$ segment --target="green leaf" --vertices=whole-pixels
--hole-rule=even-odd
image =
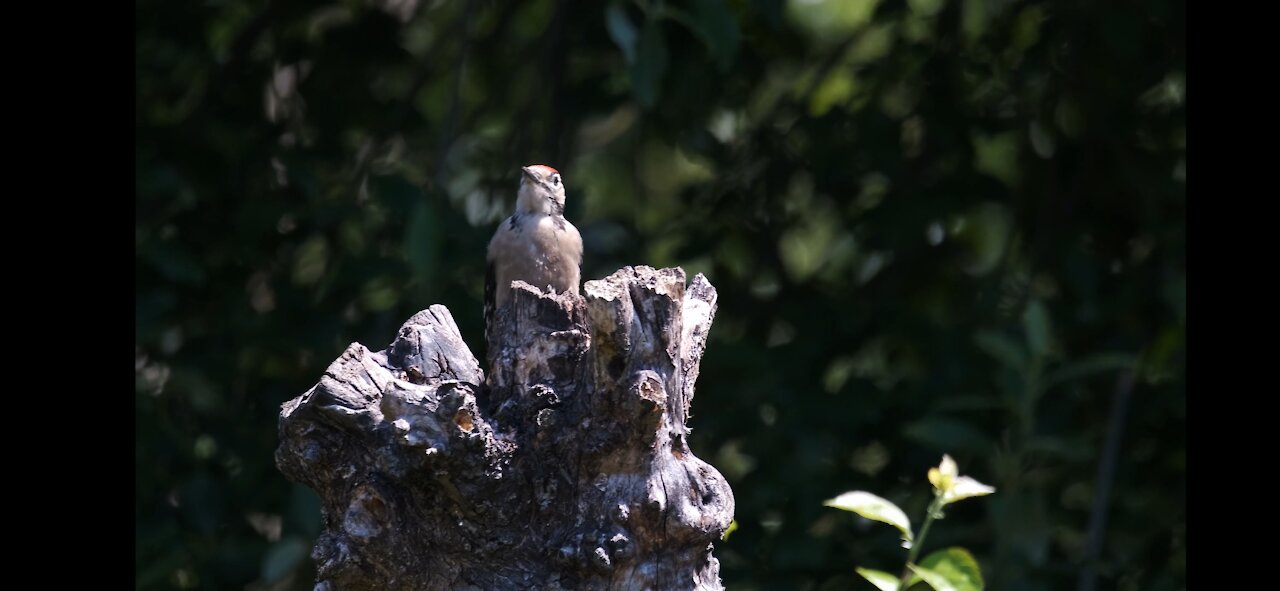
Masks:
[[[989,175],[999,180],[1009,187],[1016,187],[1019,183],[1021,170],[1018,165],[1019,148],[1018,133],[1011,131],[989,135],[975,132],[971,138],[974,151],[974,170]]]
[[[979,565],[968,551],[959,547],[952,547],[932,553],[923,560],[920,565],[907,565],[923,580],[937,591],[981,591],[984,586]]]
[[[1103,353],[1093,355],[1077,361],[1065,364],[1046,374],[1044,381],[1045,389],[1058,385],[1103,373],[1127,370],[1135,368],[1137,364],[1137,358],[1133,355],[1121,353]]]
[[[360,293],[360,301],[366,310],[377,312],[389,310],[399,302],[402,293],[399,287],[399,281],[391,276],[383,275],[371,279],[362,286]]]
[[[961,28],[966,41],[974,42],[985,33],[990,14],[986,0],[963,0],[961,12]]]
[[[1049,351],[1051,343],[1051,322],[1046,307],[1038,300],[1031,300],[1023,314],[1023,324],[1026,332],[1028,344],[1032,352],[1037,356],[1045,356]]]
[[[1176,326],[1169,326],[1164,329],[1153,341],[1142,356],[1139,366],[1139,371],[1145,381],[1154,384],[1162,382],[1173,376],[1177,370],[1173,361],[1178,350],[1183,347],[1185,337],[1182,329]]]
[[[1045,19],[1045,9],[1040,6],[1028,6],[1020,11],[1014,20],[1011,30],[1011,42],[1012,48],[1020,52],[1032,47],[1039,41],[1041,36],[1040,32]]]
[[[741,37],[734,14],[725,0],[695,0],[692,5],[692,12],[688,24],[695,34],[699,36],[706,45],[721,71],[727,71],[731,65],[740,45]]]
[[[786,2],[785,12],[787,19],[814,40],[822,44],[837,44],[847,39],[874,21],[875,9],[881,0],[811,0],[803,2]]]
[[[645,27],[639,39],[636,60],[631,65],[630,71],[632,84],[632,90],[637,102],[642,106],[648,108],[655,106],[660,95],[660,85],[666,69],[668,57],[664,39],[658,22],[650,22]]]
[[[996,492],[995,488],[984,484],[969,476],[961,475],[954,479],[954,486],[945,491],[943,498],[944,505],[952,503],[969,498],[988,495]]]
[[[312,285],[321,277],[326,269],[329,257],[327,242],[323,236],[314,236],[301,245],[295,255],[292,276],[293,282],[298,285]]]
[[[635,26],[626,15],[625,11],[620,4],[611,4],[606,10],[606,28],[612,40],[621,49],[628,64],[634,63],[636,58],[636,49],[638,38],[638,34]]]
[[[1009,210],[1002,205],[992,202],[984,202],[969,209],[962,214],[951,217],[949,234],[954,237],[957,243],[963,246],[964,255],[963,268],[966,273],[975,276],[984,276],[996,270],[1005,258],[1011,242],[1015,221]]]
[[[980,349],[1000,362],[1006,367],[1019,371],[1025,371],[1028,364],[1027,352],[1020,344],[1002,333],[992,330],[978,330],[974,336],[974,342]]]
[[[973,452],[979,455],[984,455],[994,451],[996,445],[987,434],[969,422],[947,417],[934,416],[921,419],[908,424],[903,429],[904,434],[939,451],[959,450]]]
[[[1029,138],[1033,151],[1042,158],[1047,159],[1052,157],[1056,150],[1056,142],[1050,127],[1039,121],[1032,121],[1029,125]]]
[[[853,97],[857,88],[857,78],[848,69],[838,69],[827,76],[814,90],[810,98],[809,113],[816,117],[824,115],[834,106],[843,104]]]
[[[899,583],[899,578],[887,572],[864,568],[855,568],[857,573],[882,591],[896,591]]]
[[[722,535],[722,541],[727,541],[732,533],[736,531],[739,527],[736,520],[736,519],[731,521],[730,525],[728,527]]]
[[[904,540],[910,542],[913,538],[909,520],[903,511],[893,503],[871,493],[863,491],[851,491],[842,494],[835,498],[825,501],[823,505],[857,513],[865,518],[889,524],[897,528],[902,532]]]
[[[908,4],[911,9],[917,16],[924,17],[931,17],[937,14],[944,6],[946,0],[908,0]]]

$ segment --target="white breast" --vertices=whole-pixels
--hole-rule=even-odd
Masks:
[[[499,306],[508,298],[510,282],[517,280],[524,281],[541,289],[559,293],[578,292],[582,247],[579,232],[566,220],[545,215],[528,214],[517,217],[514,229],[509,218],[500,226],[490,244],[489,259],[494,265],[496,302]]]

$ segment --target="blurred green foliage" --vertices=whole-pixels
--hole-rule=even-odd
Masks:
[[[136,588],[141,589],[309,589],[314,570],[307,556],[320,521],[311,491],[288,483],[273,467],[278,405],[309,388],[350,341],[382,349],[402,320],[433,303],[447,304],[480,359],[483,249],[495,225],[512,207],[519,165],[544,161],[566,172],[569,214],[586,240],[584,279],[599,278],[623,265],[680,266],[707,275],[722,295],[691,418],[693,449],[728,476],[737,497],[737,531],[716,548],[727,587],[738,590],[871,588],[848,565],[885,568],[902,562],[893,531],[822,507],[822,500],[849,489],[874,489],[915,515],[930,501],[913,483],[945,451],[1001,492],[989,502],[957,507],[928,546],[972,548],[991,590],[1073,589],[1084,565],[1096,569],[1102,589],[1185,589],[1185,5],[1181,2],[962,0],[372,1],[217,0],[196,4],[143,0],[136,5]],[[1113,495],[1095,495],[1119,377],[1135,370],[1131,407],[1120,426]],[[1092,544],[1087,533],[1091,510],[1108,506],[1105,535]]]

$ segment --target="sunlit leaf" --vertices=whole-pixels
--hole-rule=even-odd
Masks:
[[[319,235],[310,239],[301,246],[295,254],[292,276],[293,283],[300,285],[310,285],[315,283],[325,271],[328,261],[328,246],[326,240]]]
[[[847,38],[871,22],[879,0],[791,0],[786,6],[786,15],[791,22],[814,37],[818,41],[826,43],[835,43]]]
[[[898,587],[899,581],[898,577],[886,572],[872,569],[862,568],[860,567],[855,569],[857,573],[870,582],[881,591],[896,591]]]
[[[936,496],[940,494],[943,504],[948,504],[971,497],[990,494],[995,492],[994,488],[983,484],[968,476],[959,475],[958,464],[948,455],[944,454],[939,466],[930,468],[927,475],[929,482],[933,485]]]
[[[396,282],[389,277],[381,276],[368,281],[361,290],[361,300],[366,309],[373,311],[381,311],[389,309],[398,302],[400,295]]]
[[[919,577],[937,591],[981,591],[984,587],[980,567],[972,555],[965,549],[958,547],[952,547],[931,553],[918,565],[908,565]]]
[[[902,532],[904,540],[911,541],[913,537],[909,520],[903,511],[895,504],[874,494],[863,491],[850,491],[824,502],[824,505],[856,513],[865,518],[889,524],[897,528]]]
[[[974,169],[987,174],[998,179],[1008,186],[1016,186],[1020,179],[1020,170],[1018,164],[1018,141],[1016,132],[1006,132],[990,135],[975,133],[972,138],[975,156]]]
[[[831,362],[824,374],[823,379],[824,390],[829,393],[833,393],[837,392],[845,385],[855,368],[855,359],[850,356],[844,356],[836,359]]]
[[[848,56],[853,64],[865,64],[877,61],[889,54],[896,39],[896,27],[889,22],[868,27],[861,35],[851,49]]]
[[[803,281],[809,278],[826,263],[831,250],[830,246],[840,231],[830,216],[825,216],[811,220],[807,224],[788,229],[779,240],[779,255],[788,274],[796,281]]]
[[[721,538],[723,541],[727,541],[732,533],[736,531],[739,527],[736,519],[731,521],[730,525],[726,529]]]
[[[1158,84],[1144,92],[1139,98],[1139,102],[1145,107],[1165,112],[1184,103],[1186,83],[1184,74],[1180,72],[1171,72]]]
[[[950,504],[964,499],[992,494],[997,490],[995,488],[984,484],[970,477],[961,475],[955,478],[954,483],[944,496],[944,503]]]
[[[809,108],[810,115],[817,117],[825,114],[833,107],[843,103],[853,96],[856,86],[856,79],[852,72],[846,69],[841,69],[831,73],[820,83],[815,87],[810,99]]]

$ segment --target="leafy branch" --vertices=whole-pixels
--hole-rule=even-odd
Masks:
[[[945,517],[943,508],[952,503],[969,498],[994,493],[995,489],[967,476],[959,475],[958,466],[949,455],[944,455],[939,466],[929,469],[928,478],[934,489],[934,498],[926,512],[926,516],[918,536],[913,534],[909,519],[904,512],[894,503],[866,491],[849,491],[827,501],[824,505],[856,513],[865,518],[893,525],[902,533],[903,547],[910,550],[901,577],[888,572],[858,567],[856,571],[882,591],[904,591],[921,580],[937,591],[982,591],[983,585],[980,568],[970,552],[960,547],[951,547],[931,553],[921,561],[917,561],[920,550],[933,522]]]

